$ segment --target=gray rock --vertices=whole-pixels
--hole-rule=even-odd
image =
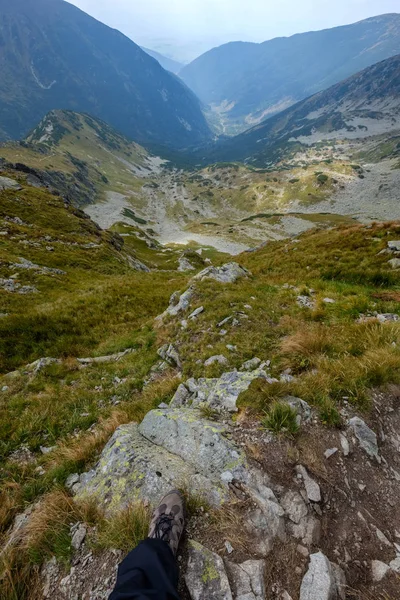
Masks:
[[[192,466],[206,477],[211,477],[218,480],[223,472],[230,471],[238,480],[243,480],[247,464],[244,453],[225,437],[227,432],[226,428],[219,424],[203,419],[198,411],[187,409],[172,409],[168,410],[154,410],[148,413],[139,427],[141,435],[158,446],[179,457]]]
[[[371,458],[375,458],[380,464],[381,458],[379,455],[379,450],[377,442],[377,437],[375,433],[371,430],[363,420],[358,417],[353,417],[349,423],[350,427],[353,431],[358,441],[360,446]]]
[[[149,267],[146,266],[146,265],[136,258],[129,255],[130,254],[122,253],[122,257],[126,260],[127,264],[133,269],[140,272],[145,272],[149,273],[151,271]],[[95,245],[95,247],[100,247],[97,245]]]
[[[31,373],[34,375],[36,375],[44,369],[49,366],[53,364],[60,364],[61,360],[49,357],[45,357],[40,359],[39,359],[30,364],[26,365],[23,369],[24,373]]]
[[[189,543],[189,559],[187,572],[185,576],[185,580],[192,600],[233,600],[228,578],[222,559],[216,554],[207,549],[197,542],[191,540]]]
[[[291,383],[295,381],[295,377],[292,375],[288,373],[284,373],[280,375],[280,381],[284,383]]]
[[[343,453],[345,457],[349,456],[350,452],[350,444],[347,438],[344,434],[341,433],[340,436],[340,440]]]
[[[226,562],[226,567],[233,594],[235,600],[265,600],[266,596],[265,579],[265,561],[250,560],[238,565],[230,562]]]
[[[250,513],[247,520],[244,524],[252,539],[252,543],[253,551],[259,555],[266,556],[273,550],[275,540],[278,539],[283,542],[286,540],[286,536],[284,518],[284,511],[276,501],[269,500],[264,503],[260,502],[261,507],[254,510]]]
[[[16,181],[7,177],[1,176],[0,177],[0,191],[7,190],[17,190],[17,191],[22,189],[21,185]]]
[[[0,288],[8,292],[13,293],[17,293],[23,295],[34,293],[38,293],[38,289],[33,286],[22,286],[11,278],[8,279],[0,278]]]
[[[210,366],[216,363],[218,363],[225,366],[229,364],[228,360],[225,356],[221,355],[216,355],[207,359],[204,363],[206,367]]]
[[[383,323],[388,322],[399,322],[400,318],[398,314],[390,313],[385,313],[383,314],[377,314],[377,320]]]
[[[332,449],[327,449],[324,453],[325,458],[328,459],[332,456],[338,452],[338,448],[330,448]]]
[[[56,448],[55,446],[51,447],[48,447],[40,446],[40,450],[43,455],[45,455],[49,454],[55,450]]]
[[[373,560],[371,563],[372,580],[375,582],[379,582],[386,577],[385,576],[391,571],[391,567],[385,563],[382,562],[378,560]]]
[[[288,528],[291,535],[297,539],[301,540],[306,547],[310,547],[318,544],[320,540],[321,534],[321,526],[320,522],[315,516],[310,515],[301,518],[299,523],[295,523],[291,522],[288,524]]]
[[[262,361],[259,358],[255,357],[252,359],[247,361],[242,365],[241,370],[244,371],[252,371],[256,369],[260,366]]]
[[[228,541],[225,542],[225,547],[227,552],[229,555],[233,553],[234,551],[232,544]]]
[[[65,482],[65,486],[66,488],[71,490],[77,484],[79,484],[80,478],[79,474],[75,473],[68,476]]]
[[[305,487],[308,499],[312,502],[319,503],[322,501],[320,487],[317,482],[310,477],[307,471],[304,466],[298,465],[296,468],[296,472],[302,477]]]
[[[314,300],[308,296],[298,296],[297,299],[297,303],[300,307],[307,308],[311,310],[315,309],[316,304]]]
[[[395,558],[397,559],[392,560],[389,565],[392,570],[396,573],[400,574],[400,555],[399,555]]]
[[[182,272],[191,271],[195,270],[195,268],[185,256],[180,256],[178,263],[179,261],[178,271]]]
[[[188,319],[192,319],[192,320],[197,318],[198,316],[204,312],[204,307],[202,306],[198,308],[189,315]]]
[[[38,272],[41,274],[51,274],[64,275],[67,273],[64,271],[59,269],[51,268],[43,266],[40,266],[26,259],[19,257],[20,263],[16,263],[11,265],[12,269],[29,270],[33,270]]]
[[[129,348],[124,351],[110,355],[95,357],[81,358],[77,358],[77,360],[81,365],[100,364],[111,362],[118,362],[122,358],[136,351],[132,348]]]
[[[218,323],[217,326],[219,328],[223,327],[225,325],[234,319],[234,316],[232,315],[228,317],[227,317]]]
[[[227,489],[223,484],[199,474],[199,470],[176,455],[150,442],[140,434],[136,424],[132,423],[118,428],[104,449],[99,461],[93,470],[80,476],[80,482],[76,486],[76,496],[78,500],[92,498],[98,501],[108,513],[120,510],[132,503],[135,498],[144,500],[156,505],[165,493],[166,490],[186,487],[203,498],[213,506],[218,506],[227,499]]]
[[[310,555],[310,562],[308,571],[304,577],[301,585],[300,594],[300,600],[344,600],[346,595],[345,589],[346,585],[344,574],[342,570],[336,565],[330,562],[322,552]]]
[[[293,523],[299,524],[302,519],[308,515],[308,509],[302,497],[298,492],[294,491],[288,491],[283,497],[281,501],[281,505],[285,511],[289,518]]]
[[[390,260],[389,259],[388,263],[392,268],[393,269],[399,269],[400,267],[400,259],[398,258],[394,258]]]
[[[202,281],[206,279],[213,279],[221,283],[235,283],[239,278],[247,277],[252,274],[246,269],[242,267],[238,264],[234,262],[232,262],[219,267],[208,267],[196,275],[192,280],[198,280]]]
[[[387,245],[389,250],[395,252],[400,252],[400,241],[389,241]]]
[[[282,400],[290,406],[297,416],[297,424],[301,425],[302,422],[310,422],[312,415],[311,409],[308,403],[301,399],[293,396],[287,396]]]
[[[182,312],[186,311],[189,307],[195,293],[194,287],[192,286],[187,290],[179,296],[175,294],[171,297],[170,304],[164,313],[156,317],[156,321],[162,321],[165,317],[170,316],[175,316]]]
[[[182,367],[182,365],[179,354],[175,347],[171,344],[166,344],[160,348],[157,352],[158,355],[172,366],[180,368]]]
[[[254,380],[260,378],[267,379],[267,374],[262,369],[257,369],[251,372],[240,372],[236,371],[224,373],[219,379],[208,379],[190,380],[192,387],[188,384],[189,389],[194,395],[192,399],[192,404],[194,407],[205,402],[214,409],[222,411],[237,412],[237,402],[238,398],[242,392],[246,391]]]
[[[170,403],[170,408],[179,408],[185,405],[190,397],[190,393],[186,386],[182,384],[180,384],[172,399]]]
[[[327,297],[327,298],[322,299],[324,300],[322,301],[327,304],[334,304],[335,302],[335,300]]]
[[[85,539],[87,534],[87,530],[86,526],[82,523],[80,523],[73,535],[72,538],[71,544],[72,546],[75,550],[79,550],[82,544]]]
[[[308,516],[308,509],[301,495],[295,491],[288,491],[281,500],[281,504],[290,520],[288,525],[288,529],[292,536],[301,540],[304,545],[308,547],[318,543],[321,531],[319,520],[312,516]]]

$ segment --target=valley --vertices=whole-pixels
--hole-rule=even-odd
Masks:
[[[177,555],[180,600],[397,600],[400,596],[400,137],[400,14],[380,15],[349,25],[256,44],[232,43],[210,51],[185,67],[136,43],[62,0],[0,0],[0,363],[0,600],[109,600],[122,559],[148,535],[151,512],[170,489],[179,490],[187,506],[186,532]]]
[[[324,139],[322,133],[318,142],[298,146],[276,164],[266,169],[238,163],[217,163],[206,167],[182,169],[174,165],[173,161],[154,156],[142,147],[129,141],[104,123],[89,116],[65,111],[57,111],[49,114],[23,143],[5,143],[0,149],[0,157],[11,165],[15,163],[25,164],[47,185],[62,189],[74,204],[82,207],[93,220],[106,229],[122,221],[135,226],[164,245],[187,245],[213,247],[222,252],[237,254],[266,242],[296,235],[311,228],[328,227],[342,223],[379,221],[399,218],[397,196],[400,169],[396,155],[396,132],[362,139]],[[390,148],[394,157],[383,158]]]

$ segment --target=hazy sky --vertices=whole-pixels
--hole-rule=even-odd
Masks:
[[[260,42],[275,37],[351,23],[375,15],[391,12],[400,12],[400,0],[68,0],[73,4],[100,20],[126,34],[139,44],[157,50],[178,60],[189,61],[208,49],[226,42],[239,40]]]

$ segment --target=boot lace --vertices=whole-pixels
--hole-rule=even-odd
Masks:
[[[157,521],[155,528],[155,532],[154,537],[163,541],[169,541],[172,530],[174,520],[173,516],[163,514]]]

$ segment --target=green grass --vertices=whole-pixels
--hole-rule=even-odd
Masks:
[[[239,411],[245,410],[271,431],[296,435],[295,418],[282,401],[288,394],[307,400],[326,427],[341,427],[340,409],[349,401],[360,414],[371,408],[371,390],[400,382],[400,327],[399,323],[357,322],[359,316],[373,311],[399,313],[400,275],[388,266],[388,255],[380,255],[389,240],[400,239],[400,225],[393,223],[368,227],[347,225],[328,231],[313,231],[287,241],[273,242],[253,253],[245,253],[235,259],[251,271],[251,276],[234,284],[219,284],[212,280],[198,281],[190,310],[203,306],[205,310],[183,330],[180,318],[169,318],[155,329],[154,317],[165,310],[172,292],[188,289],[189,276],[176,271],[182,249],[165,252],[137,227],[119,223],[109,232],[99,231],[92,222],[45,191],[25,188],[18,192],[8,192],[1,195],[0,220],[9,235],[0,237],[0,277],[8,278],[14,272],[11,266],[23,257],[39,265],[66,270],[66,275],[42,275],[34,271],[18,271],[18,282],[38,287],[39,293],[27,296],[0,291],[1,311],[10,315],[0,320],[0,363],[3,374],[45,355],[61,359],[60,364],[51,365],[35,376],[25,372],[1,379],[0,406],[0,529],[4,534],[17,512],[41,498],[51,518],[44,524],[43,513],[38,512],[35,532],[26,537],[26,548],[4,568],[10,577],[0,593],[7,600],[23,599],[40,558],[55,554],[68,564],[70,549],[67,527],[71,521],[89,519],[83,508],[77,507],[60,490],[69,474],[89,469],[114,431],[122,423],[141,420],[147,412],[162,402],[169,402],[181,380],[171,371],[148,384],[152,368],[158,360],[157,349],[166,342],[177,345],[183,365],[183,379],[220,376],[223,372],[237,368],[254,356],[271,361],[270,374],[278,379],[283,371],[290,368],[295,378],[291,383],[255,381],[239,400]],[[96,517],[99,526],[98,549],[116,545],[125,550],[146,533],[147,517],[138,507],[120,515],[115,522]],[[118,362],[79,368],[76,357],[107,355],[128,348],[136,350]],[[200,271],[207,256],[216,264],[232,260],[210,248],[198,255],[195,247],[186,249],[186,256]],[[155,268],[151,273],[138,273],[127,267],[124,252]],[[203,361],[213,354],[225,354],[230,367],[216,364],[206,370]],[[27,445],[33,461],[26,464],[14,460],[12,453]],[[298,306],[297,295],[308,295],[316,304],[312,310]],[[237,325],[228,324],[224,337],[216,324],[230,316],[237,318]],[[190,512],[206,509],[201,499],[189,497]],[[56,446],[54,451],[43,457],[39,446]],[[121,240],[113,235],[125,233],[123,250],[116,250]],[[214,418],[214,412],[202,407],[203,417]],[[4,219],[18,216],[23,225]],[[227,343],[237,347],[237,352],[228,352]],[[328,297],[336,301],[329,305],[323,301]],[[120,528],[130,530],[126,538]],[[99,247],[84,248],[89,242]]]
[[[295,411],[287,404],[279,402],[274,402],[269,408],[262,422],[263,427],[269,431],[276,434],[283,434],[293,436],[299,431],[299,426],[297,422],[297,416]]]

